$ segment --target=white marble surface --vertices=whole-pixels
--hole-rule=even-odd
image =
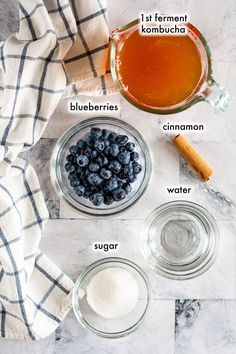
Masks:
[[[216,300],[212,301],[204,300],[200,302],[200,311],[196,305],[190,310],[183,306],[191,321],[184,321],[180,320],[176,327],[175,342],[175,354],[210,354],[235,354],[236,330],[236,324],[235,315],[236,305],[235,301]]]
[[[149,269],[144,257],[140,257],[140,249],[142,246],[139,241],[140,230],[143,224],[143,220],[99,220],[50,220],[45,227],[44,234],[41,244],[41,248],[69,275],[75,280],[81,270],[82,270],[92,262],[106,256],[119,256],[128,258],[139,264],[148,274],[151,281],[155,300],[164,299],[192,298],[205,299],[231,299],[236,298],[236,258],[235,256],[236,244],[235,234],[236,230],[236,223],[232,221],[230,222],[219,221],[218,224],[223,240],[222,239],[219,255],[216,262],[210,270],[200,277],[186,281],[175,281],[164,278],[158,275],[153,271]],[[93,247],[93,243],[99,241],[106,242],[119,241],[119,249],[108,254],[103,252],[94,252]]]
[[[68,101],[62,101],[57,108],[40,142],[25,155],[39,172],[40,181],[52,219],[47,223],[41,244],[42,250],[63,268],[74,280],[84,268],[94,261],[102,257],[115,255],[126,257],[140,264],[150,277],[155,298],[151,314],[142,328],[127,338],[111,341],[102,339],[90,334],[79,326],[71,312],[53,335],[35,343],[25,343],[8,341],[0,339],[0,353],[7,354],[62,354],[125,354],[129,353],[152,354],[236,354],[235,312],[236,306],[236,184],[235,174],[236,168],[236,138],[235,99],[225,114],[216,112],[209,106],[203,103],[196,105],[184,112],[169,116],[157,116],[140,111],[126,102],[117,94],[112,97],[92,99],[95,103],[111,101],[120,105],[121,109],[115,116],[128,122],[138,128],[146,139],[152,151],[154,162],[154,172],[151,186],[141,202],[127,213],[114,220],[89,220],[71,210],[57,198],[50,183],[48,167],[50,152],[57,138],[73,123],[87,118],[91,115],[69,113],[67,109]],[[209,210],[216,218],[221,236],[221,243],[219,256],[213,267],[204,275],[196,279],[182,282],[173,281],[160,277],[149,268],[140,252],[139,235],[143,221],[153,208],[165,202],[180,197],[166,194],[166,186],[178,186],[179,184],[192,187],[192,193],[184,198],[197,202]],[[108,0],[109,24],[110,30],[135,18],[140,10],[152,11],[157,10],[164,13],[189,13],[192,23],[198,27],[207,39],[212,52],[214,76],[217,81],[227,87],[232,96],[236,96],[236,0],[148,0]],[[189,139],[211,164],[214,169],[214,176],[208,184],[201,183],[191,173],[170,142],[171,134],[162,134],[161,125],[165,122],[176,123],[204,123],[207,129],[201,133],[196,132],[187,134]],[[16,0],[0,0],[0,40],[17,29]],[[118,240],[120,244],[119,251],[112,253],[94,253],[92,247],[94,241]],[[77,100],[85,102],[89,98],[81,97]]]

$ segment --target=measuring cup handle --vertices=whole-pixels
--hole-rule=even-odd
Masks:
[[[204,99],[206,102],[210,104],[217,109],[223,112],[226,110],[231,100],[231,98],[229,94],[225,89],[224,87],[220,85],[213,79],[208,83],[208,85],[206,89],[203,94],[204,95]]]

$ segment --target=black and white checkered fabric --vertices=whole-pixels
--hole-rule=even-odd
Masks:
[[[19,32],[0,44],[0,333],[2,337],[14,339],[38,339],[49,335],[57,326],[71,308],[71,291],[74,283],[46,257],[38,249],[43,227],[48,215],[36,174],[32,167],[18,157],[19,153],[35,144],[42,134],[50,117],[62,96],[67,96],[81,93],[94,94],[105,94],[115,89],[109,74],[106,76],[106,61],[108,53],[108,37],[106,5],[103,0],[35,0],[20,0],[19,4],[20,16],[20,25]]]

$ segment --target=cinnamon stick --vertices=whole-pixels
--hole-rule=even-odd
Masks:
[[[213,172],[212,168],[208,165],[200,155],[187,140],[185,137],[180,134],[173,139],[173,142],[176,147],[182,156],[186,161],[200,177],[204,182],[208,181]]]

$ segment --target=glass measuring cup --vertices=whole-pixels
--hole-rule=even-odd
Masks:
[[[113,31],[111,37],[111,49],[110,60],[112,76],[121,94],[132,104],[140,109],[151,113],[162,114],[170,114],[179,112],[184,110],[199,102],[203,101],[209,103],[215,108],[221,111],[225,111],[228,106],[230,99],[228,92],[220,85],[215,81],[212,75],[212,56],[206,40],[198,30],[190,23],[186,24],[187,34],[197,47],[201,62],[201,76],[196,86],[191,94],[183,100],[173,105],[167,106],[153,106],[143,102],[134,96],[129,90],[128,86],[123,84],[121,74],[119,69],[121,64],[120,59],[120,54],[123,46],[127,38],[134,32],[138,30],[139,26],[139,19],[138,19],[124,26]]]

